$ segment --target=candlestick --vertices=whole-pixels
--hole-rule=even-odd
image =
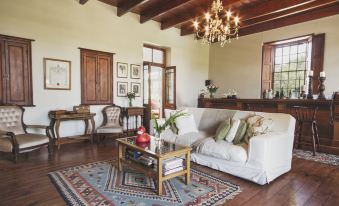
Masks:
[[[324,82],[326,78],[327,77],[324,77],[320,76],[319,79],[320,83],[319,88],[319,92],[318,99],[326,99],[325,94],[324,96],[325,87]]]
[[[320,77],[326,77],[326,73],[323,71],[321,72],[320,73]]]
[[[309,83],[308,90],[307,99],[313,99],[313,86],[312,82],[313,78],[313,72],[312,70],[312,75],[309,74]]]
[[[311,76],[313,76],[313,70],[309,70],[308,74],[309,78]]]

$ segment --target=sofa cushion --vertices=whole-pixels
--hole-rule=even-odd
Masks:
[[[245,145],[234,145],[223,140],[219,141],[216,142],[213,138],[207,138],[202,141],[201,141],[200,145],[196,147],[196,152],[201,154],[231,161],[238,162],[246,162],[247,158],[247,146]]]
[[[232,142],[235,137],[236,134],[239,127],[241,121],[239,120],[232,120],[231,128],[230,129],[228,133],[225,138],[225,142],[226,141],[230,143]]]
[[[178,130],[178,135],[182,135],[188,133],[194,132],[198,132],[198,131],[195,120],[194,121],[194,117],[191,113],[190,115],[181,116],[176,119],[176,127]]]
[[[187,134],[177,136],[176,140],[175,141],[176,144],[179,144],[184,146],[188,146],[192,147],[192,145],[199,141],[199,140],[207,138],[213,138],[213,134],[211,134],[204,132],[200,131],[202,132],[195,132],[185,133]]]
[[[235,137],[233,141],[234,142],[232,143],[236,145],[241,143],[244,142],[244,137],[246,133],[248,125],[245,120],[240,120],[240,124],[236,133]]]
[[[225,138],[229,131],[231,127],[231,121],[229,117],[228,119],[227,119],[220,123],[220,124],[216,131],[215,137],[214,137],[216,141],[225,139]]]
[[[228,118],[233,118],[233,116],[236,112],[235,110],[215,109],[205,109],[203,113],[199,122],[198,130],[200,131],[204,131],[208,133],[215,133],[215,132],[222,121],[223,121]]]

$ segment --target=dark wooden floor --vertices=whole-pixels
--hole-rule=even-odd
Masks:
[[[47,173],[53,171],[100,160],[106,160],[116,156],[117,152],[115,144],[111,143],[106,143],[106,145],[92,145],[88,143],[75,143],[77,144],[62,145],[61,149],[48,160],[47,149],[43,148],[42,150],[33,152],[27,157],[24,155],[20,157],[19,163],[15,164],[11,161],[11,155],[0,154],[0,206],[6,206],[43,205],[65,205],[64,201],[48,178]],[[262,186],[204,167],[193,164],[193,167],[206,171],[215,176],[221,177],[241,186],[242,192],[232,200],[227,201],[225,205],[267,205],[271,206],[276,205],[339,205],[339,168],[337,167],[299,159],[294,159],[292,171],[280,177],[269,185]]]

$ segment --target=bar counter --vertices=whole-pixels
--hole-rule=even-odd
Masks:
[[[216,98],[198,98],[198,108],[209,108],[228,109],[252,111],[257,111],[277,113],[288,113],[295,117],[295,110],[291,107],[298,106],[318,107],[318,110],[316,118],[318,127],[318,131],[320,142],[320,151],[323,152],[339,155],[339,99],[334,100],[290,99],[238,99]],[[302,139],[306,143],[300,146],[301,148],[311,150],[311,142],[312,134],[310,125],[304,125]]]

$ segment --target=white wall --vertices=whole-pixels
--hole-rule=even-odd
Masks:
[[[139,24],[139,16],[130,13],[118,18],[116,14],[116,8],[95,0],[91,1],[84,5],[80,5],[77,0],[0,0],[0,34],[36,39],[32,44],[33,92],[33,101],[36,107],[26,108],[25,123],[41,123],[45,124],[49,122],[47,115],[49,110],[62,109],[72,109],[72,106],[81,104],[80,75],[80,53],[78,47],[117,53],[114,57],[114,103],[123,106],[127,106],[127,98],[116,97],[116,84],[117,80],[115,70],[117,62],[125,62],[131,64],[142,64],[142,47],[145,42],[170,48],[170,61],[168,65],[177,66],[177,105],[182,106],[195,106],[197,102],[198,90],[204,86],[204,81],[208,76],[208,60],[209,48],[193,41],[193,36],[181,37],[178,30],[174,28],[161,32],[159,23],[152,21],[143,24]],[[68,60],[72,61],[72,91],[47,90],[43,89],[43,57]],[[61,124],[61,136],[80,134],[83,128],[83,123],[67,122]],[[101,124],[101,106],[92,106],[91,111],[97,113],[96,120],[97,125]],[[142,97],[135,100],[135,105],[142,105]]]
[[[335,91],[339,91],[339,58],[338,54],[339,48],[339,15],[329,17],[281,28],[263,32],[242,37],[237,40],[233,40],[232,43],[222,48],[217,44],[213,44],[210,49],[209,78],[220,87],[218,94],[219,96],[229,88],[233,88],[237,89],[239,97],[246,98],[260,98],[261,78],[262,48],[263,43],[273,41],[285,39],[313,33],[326,33],[325,48],[324,69],[328,75],[325,83],[326,89],[325,94],[330,95]]]

